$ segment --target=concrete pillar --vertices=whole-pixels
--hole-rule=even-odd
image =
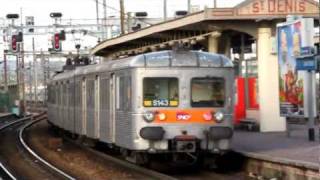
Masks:
[[[280,117],[279,98],[279,86],[278,67],[278,63],[276,55],[271,55],[271,28],[267,26],[261,26],[258,30],[258,41],[257,45],[258,65],[258,75],[259,93],[260,115],[259,114],[260,120],[260,128],[262,132],[279,131],[285,131],[286,129],[285,119]]]
[[[225,45],[224,52],[225,56],[228,56],[226,57],[231,58],[231,40],[230,36],[226,36],[225,41]]]
[[[219,38],[221,35],[221,33],[219,32],[214,32],[209,36],[208,37],[208,52],[214,53],[218,53],[218,48]]]

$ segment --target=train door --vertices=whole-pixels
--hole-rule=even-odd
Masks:
[[[99,135],[99,139],[104,142],[110,143],[112,142],[111,137],[111,130],[112,126],[111,122],[111,106],[112,106],[110,101],[111,93],[111,87],[112,81],[109,76],[102,75],[99,79],[100,83],[99,84],[99,97],[100,101],[99,106],[100,111],[99,112],[99,130],[100,128]]]
[[[83,115],[82,111],[83,107],[82,86],[82,81],[81,79],[77,79],[75,82],[75,97],[74,101],[75,111],[74,115],[75,117],[75,132],[78,134],[82,134],[82,127]]]
[[[62,80],[59,85],[59,127],[61,127],[62,129],[63,125],[63,85]]]
[[[115,140],[115,136],[116,132],[115,131],[116,125],[116,121],[115,117],[116,113],[116,78],[114,74],[114,73],[111,74],[110,85],[110,122],[111,126],[110,127],[111,140],[114,144]]]

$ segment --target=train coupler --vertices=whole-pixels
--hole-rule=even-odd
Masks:
[[[178,152],[190,152],[188,153],[196,152],[197,144],[197,138],[194,136],[186,135],[182,135],[180,136],[176,136],[173,141],[173,146],[175,151]]]

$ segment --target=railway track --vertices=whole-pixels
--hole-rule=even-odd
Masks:
[[[0,179],[7,179],[16,180],[16,177],[4,166],[1,162],[0,165]]]
[[[4,140],[10,140],[12,145],[16,147],[15,153],[13,147],[9,148],[11,153],[7,152],[3,152],[2,144],[0,148],[0,180],[3,179],[58,179],[84,179],[80,176],[75,178],[66,173],[62,170],[58,168],[61,164],[56,164],[56,166],[44,160],[45,159],[52,161],[44,156],[42,158],[36,152],[32,150],[32,144],[28,144],[31,142],[25,140],[31,131],[25,132],[29,127],[31,129],[35,124],[40,122],[47,117],[43,114],[33,118],[29,117],[12,121],[0,126],[0,136],[0,140],[3,144],[4,142],[1,138],[4,134]],[[154,169],[148,169],[128,162],[122,159],[82,145],[75,141],[67,138],[67,143],[71,144],[81,151],[86,151],[91,155],[106,162],[110,162],[118,167],[121,167],[125,171],[138,173],[140,178],[145,179],[219,179],[245,179],[242,173],[227,174],[223,174],[201,170],[191,173],[187,170],[179,174],[170,174]],[[19,161],[23,167],[19,167],[13,162],[19,162],[15,157],[13,161],[8,160],[6,161],[2,158],[4,157],[16,156],[17,154],[21,157]],[[24,174],[27,168],[29,173]],[[66,172],[74,172],[69,169]],[[16,143],[12,143],[14,138]],[[30,174],[30,171],[35,172]],[[9,137],[15,137],[13,138],[7,138]],[[10,143],[6,143],[7,146]],[[25,167],[31,167],[31,169]]]
[[[34,123],[46,118],[45,113],[40,113],[36,116],[31,116],[12,121],[5,124],[0,127],[1,139],[0,153],[1,169],[0,174],[3,179],[62,179],[76,179],[68,175],[40,157],[28,146],[24,139],[24,132],[28,127]]]
[[[96,156],[106,160],[107,161],[111,161],[131,169],[133,169],[139,172],[155,179],[180,180],[192,180],[196,179],[209,180],[213,179],[218,180],[233,180],[237,179],[240,180],[244,180],[248,179],[252,180],[254,178],[248,178],[243,171],[239,171],[239,169],[235,170],[229,170],[225,172],[217,172],[208,170],[204,170],[200,168],[190,167],[186,168],[182,167],[176,169],[176,168],[169,167],[169,170],[165,170],[161,167],[157,166],[148,168],[142,167],[131,163],[118,157],[113,155],[109,155],[108,153],[102,152],[93,148],[88,147],[84,146],[77,142],[69,138],[66,138],[67,141],[77,146],[90,152]],[[164,169],[167,169],[168,167],[164,167]]]
[[[66,142],[65,143],[72,145],[76,149],[79,151],[85,152],[87,153],[89,157],[94,157],[95,159],[99,159],[105,162],[109,162],[109,166],[118,167],[118,170],[121,171],[129,172],[133,174],[138,174],[137,176],[133,176],[128,178],[131,179],[136,179],[135,177],[139,179],[162,179],[171,180],[175,180],[177,179],[173,177],[165,174],[136,165],[124,160],[118,158],[93,149],[89,147],[83,145],[77,141],[75,141],[70,138],[65,137]],[[39,121],[31,123],[30,123],[25,126],[31,126]],[[117,177],[113,178],[111,173],[108,178],[114,179],[118,179]],[[83,177],[79,177],[79,179],[83,179]],[[75,153],[74,150],[73,153]]]
[[[87,151],[88,151],[96,156],[101,158],[107,161],[110,161],[117,164],[129,169],[136,171],[146,176],[146,178],[151,179],[149,178],[156,179],[176,180],[178,180],[178,179],[172,176],[150,169],[148,169],[144,167],[133,164],[129,162],[113,156],[107,154],[93,149],[89,147],[86,147],[74,142],[74,141],[70,139],[66,139],[71,143],[72,143],[80,148],[84,149]]]

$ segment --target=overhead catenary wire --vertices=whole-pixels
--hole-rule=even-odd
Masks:
[[[103,3],[103,2],[98,1],[100,0],[91,0],[93,1],[103,6],[104,6],[109,9],[116,11],[118,14],[119,12],[119,17],[121,17],[121,13],[124,17],[131,18],[131,16],[124,11],[122,13],[121,10],[116,8]],[[147,22],[140,19],[140,21],[149,25],[153,25],[152,24]],[[100,18],[101,20],[105,20],[104,18]]]

